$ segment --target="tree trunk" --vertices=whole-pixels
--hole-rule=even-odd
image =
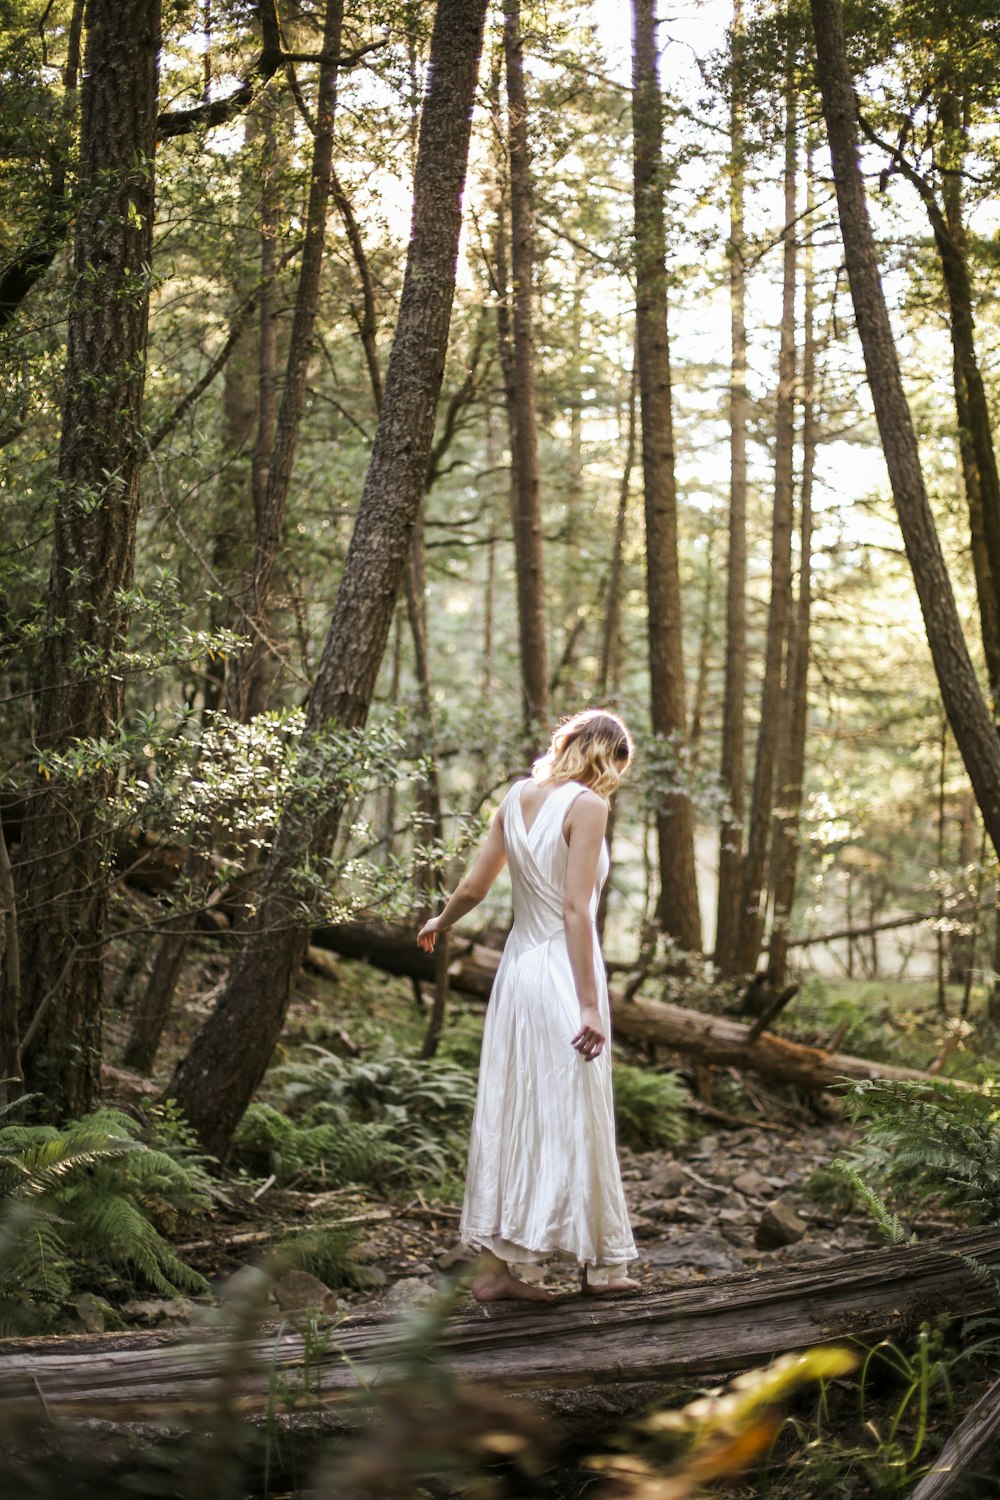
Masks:
[[[413,224],[398,320],[387,373],[385,393],[358,514],[317,676],[310,697],[302,768],[304,781],[324,779],[323,739],[333,725],[348,730],[365,724],[409,553],[412,530],[425,489],[453,301],[462,201],[486,0],[439,0],[432,36],[428,90],[423,107],[414,192]],[[208,1149],[222,1155],[266,1068],[283,1025],[291,984],[309,935],[295,887],[295,872],[303,860],[320,861],[332,844],[347,793],[332,795],[324,808],[311,807],[308,791],[289,799],[268,862],[258,902],[219,1004],[200,1030],[175,1075],[171,1091]]]
[[[440,1336],[440,1353],[454,1379],[525,1392],[560,1391],[587,1384],[611,1387],[639,1380],[683,1380],[747,1369],[776,1355],[832,1341],[874,1342],[933,1307],[947,1317],[967,1317],[996,1307],[992,1272],[1000,1265],[1000,1230],[993,1228],[951,1235],[936,1241],[838,1255],[804,1265],[784,1263],[735,1279],[727,1277],[619,1301],[585,1298],[552,1311],[525,1307],[484,1318],[481,1311],[449,1319]],[[317,1406],[358,1394],[362,1371],[374,1366],[393,1374],[393,1361],[408,1350],[396,1319],[381,1319],[356,1327],[341,1327],[327,1349],[309,1348],[308,1335],[290,1333],[247,1340],[239,1345],[239,1368],[234,1370],[232,1341],[205,1337],[197,1348],[177,1346],[176,1335],[124,1334],[75,1337],[70,1343],[11,1342],[1,1350],[0,1389],[5,1411],[36,1413],[40,1389],[51,1415],[123,1422],[162,1417],[164,1409],[193,1410],[218,1403],[220,1385],[238,1393],[241,1414],[271,1411],[276,1377],[294,1389],[306,1369]]]
[[[779,754],[786,645],[791,594],[791,543],[793,515],[794,408],[796,367],[795,301],[797,260],[796,189],[797,153],[797,120],[794,52],[790,43],[785,90],[785,132],[782,314],[775,427],[775,455],[770,590],[764,672],[745,860],[742,874],[735,971],[743,974],[755,972],[763,931],[769,839],[773,810],[775,767]]]
[[[654,735],[678,755],[685,740],[686,722],[670,360],[668,338],[662,174],[662,108],[656,54],[654,0],[633,0],[633,118],[637,358],[640,397],[645,505],[651,720]],[[693,809],[687,792],[679,788],[663,792],[657,815],[660,891],[657,915],[659,924],[684,950],[701,951],[702,937],[695,870]]]
[[[549,707],[549,680],[546,633],[542,529],[538,471],[533,316],[534,231],[519,0],[504,0],[504,51],[507,84],[511,227],[511,266],[513,283],[511,387],[509,391],[513,466],[512,497],[520,651],[525,723],[529,738],[545,728]]]
[[[806,245],[804,275],[802,441],[802,471],[800,489],[800,554],[798,595],[789,640],[787,683],[782,711],[785,717],[777,779],[778,801],[773,828],[771,888],[773,892],[774,916],[767,961],[776,987],[784,984],[788,956],[790,921],[795,897],[806,744],[811,610],[812,493],[817,443],[815,303],[812,243]],[[811,153],[807,173],[807,220],[811,226],[814,207]]]
[[[990,710],[982,695],[964,639],[952,588],[927,498],[916,437],[904,391],[880,278],[858,156],[856,104],[847,60],[840,0],[812,0],[818,73],[833,162],[842,235],[858,330],[899,521],[919,600],[943,703],[994,847],[1000,851],[1000,746]]]
[[[159,0],[93,0],[87,11],[87,40],[82,95],[79,190],[59,466],[59,488],[46,607],[46,641],[39,668],[37,742],[43,752],[65,753],[76,741],[113,737],[123,711],[124,673],[112,664],[126,645],[128,610],[123,598],[132,581],[142,447],[142,413],[154,194],[154,159],[160,17]],[[115,787],[113,771],[94,766],[79,778],[40,780],[26,813],[16,870],[21,951],[22,1035],[35,1030],[25,1069],[28,1087],[43,1094],[43,1110],[52,1117],[85,1113],[98,1094],[102,1021],[102,963],[106,899],[107,805]]]
[[[731,334],[731,365],[729,404],[731,468],[727,570],[725,666],[720,781],[727,802],[720,825],[715,964],[723,978],[733,973],[743,861],[743,821],[745,797],[746,579],[747,432],[749,411],[745,306],[744,221],[745,161],[743,50],[743,0],[734,0],[731,52],[730,159],[729,188],[730,233],[727,247]]]
[[[324,61],[320,64],[316,108],[316,127],[300,270],[281,401],[258,512],[248,605],[243,622],[251,637],[237,659],[231,662],[226,685],[227,710],[238,722],[246,722],[262,710],[265,698],[266,665],[274,576],[284,539],[284,524],[304,404],[320,290],[331,182],[343,0],[327,0],[322,43]],[[263,436],[267,427],[266,416],[258,429]],[[263,467],[256,470],[263,481]]]

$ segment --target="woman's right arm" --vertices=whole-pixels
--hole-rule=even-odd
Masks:
[[[486,839],[474,863],[453,892],[440,914],[427,920],[417,935],[417,943],[427,953],[433,953],[437,934],[451,927],[485,898],[506,862],[501,809],[494,818]]]

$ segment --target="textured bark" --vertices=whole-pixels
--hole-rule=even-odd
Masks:
[[[797,128],[794,64],[790,56],[785,91],[785,132],[782,312],[775,427],[775,453],[770,590],[765,653],[765,663],[746,848],[741,881],[739,922],[734,968],[739,974],[755,971],[763,932],[769,840],[773,810],[775,770],[779,749],[788,625],[791,597],[791,545],[793,514],[794,403],[796,370],[795,296],[797,263],[796,214]]]
[[[662,106],[656,57],[654,0],[633,0],[633,120],[637,358],[640,397],[645,514],[652,733],[679,752],[686,735],[685,687],[679,569],[670,358],[668,337],[662,173]],[[681,789],[664,793],[656,816],[661,891],[656,919],[683,949],[700,951],[702,940],[694,857],[694,821],[690,799]]]
[[[132,581],[141,456],[141,428],[154,192],[153,164],[160,17],[158,0],[94,0],[89,7],[82,101],[79,191],[59,464],[59,487],[46,606],[46,640],[38,677],[39,702],[36,741],[43,750],[66,751],[76,739],[111,737],[123,710],[123,675],[109,664],[125,646],[129,612],[121,597]],[[99,1087],[107,826],[104,809],[113,788],[113,772],[97,769],[81,779],[40,780],[27,808],[16,868],[26,1082],[45,1097],[41,1107],[52,1116],[85,1113]]]
[[[510,363],[511,386],[508,391],[512,445],[512,514],[516,564],[518,619],[522,684],[526,728],[529,734],[545,727],[550,702],[545,613],[545,593],[537,446],[537,419],[535,390],[533,312],[534,234],[526,101],[519,0],[504,0],[504,50],[507,87],[510,178],[512,301],[512,357]]]
[[[982,1270],[1000,1267],[1000,1231],[994,1228],[949,1236],[935,1242],[856,1252],[802,1265],[779,1264],[753,1275],[730,1277],[619,1301],[584,1298],[553,1309],[526,1306],[450,1318],[438,1345],[448,1370],[456,1379],[527,1392],[565,1390],[584,1385],[611,1387],[642,1380],[687,1380],[746,1369],[778,1354],[835,1341],[871,1343],[922,1316],[931,1305],[944,1318],[966,1317],[995,1308],[994,1280]],[[301,1335],[288,1333],[242,1342],[236,1369],[231,1340],[205,1338],[195,1348],[175,1335],[125,1334],[76,1337],[70,1341],[9,1341],[0,1351],[0,1400],[9,1416],[23,1410],[35,1418],[41,1390],[51,1416],[133,1421],[218,1403],[221,1384],[238,1395],[242,1414],[271,1411],[276,1376],[295,1388],[307,1370],[310,1392],[320,1405],[357,1394],[362,1372],[374,1367],[391,1374],[393,1360],[412,1348],[412,1335],[385,1317],[357,1327],[341,1326],[329,1348],[319,1350]]]
[[[636,438],[637,363],[634,359],[630,384],[625,461],[619,489],[615,528],[607,586],[600,658],[596,686],[597,700],[604,701],[609,693],[616,695],[618,691],[621,666],[621,617],[624,580],[625,539],[628,520],[628,503],[635,457]]]
[[[322,774],[322,737],[332,724],[347,729],[365,724],[409,553],[412,531],[424,492],[446,353],[454,290],[463,193],[486,0],[439,0],[432,36],[428,91],[423,108],[414,190],[413,223],[400,309],[387,374],[384,398],[358,514],[309,706],[302,772]],[[202,1027],[176,1073],[171,1090],[208,1149],[222,1155],[267,1066],[284,1021],[290,990],[308,935],[293,875],[303,860],[322,860],[331,846],[342,808],[335,798],[320,812],[304,796],[292,799],[283,815],[267,865],[259,899],[219,1004]],[[310,741],[316,744],[318,763],[311,758]]]
[[[732,974],[739,910],[743,855],[743,820],[745,800],[746,585],[747,434],[749,410],[745,305],[746,285],[744,249],[745,142],[743,60],[743,0],[734,0],[731,51],[730,105],[729,242],[727,247],[731,337],[731,360],[729,406],[730,442],[730,491],[726,599],[726,637],[720,781],[728,803],[720,824],[715,963],[723,977]]]
[[[339,48],[343,16],[343,0],[326,0],[322,51],[329,60],[320,65],[315,120],[315,133],[301,262],[280,407],[267,464],[266,486],[261,472],[262,491],[257,508],[255,546],[245,623],[250,639],[238,658],[230,664],[226,686],[226,710],[241,723],[254,716],[264,708],[267,649],[275,572],[284,540],[284,525],[304,404],[317,313],[326,236],[327,209],[331,191]],[[259,431],[267,433],[265,421]]]
[[[840,0],[812,0],[818,73],[833,162],[842,235],[857,324],[899,521],[919,600],[944,707],[994,847],[1000,850],[1000,747],[990,710],[982,695],[966,645],[950,581],[927,498],[916,437],[903,386],[880,277],[859,162],[856,106],[846,53]]]
[[[811,241],[805,251],[803,333],[802,464],[800,495],[798,596],[789,635],[787,683],[783,708],[784,721],[777,779],[777,800],[772,837],[772,865],[770,881],[773,894],[774,912],[767,967],[774,973],[773,984],[784,984],[789,945],[791,915],[795,897],[806,746],[811,609],[812,492],[817,445],[815,299]],[[811,223],[815,205],[810,160],[807,181],[807,219]]]

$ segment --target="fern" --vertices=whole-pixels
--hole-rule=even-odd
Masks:
[[[683,1111],[689,1096],[687,1090],[676,1073],[657,1073],[617,1062],[613,1072],[616,1124],[619,1143],[631,1149],[641,1151],[674,1145],[688,1138],[690,1132]]]
[[[934,1082],[866,1080],[854,1086],[847,1098],[849,1114],[863,1128],[862,1144],[842,1160],[847,1174],[883,1183],[898,1200],[918,1204],[930,1199],[957,1211],[965,1221],[976,1224],[1000,1224],[1000,1092],[995,1084],[963,1089],[943,1080]]]

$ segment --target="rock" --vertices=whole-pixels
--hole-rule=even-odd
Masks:
[[[219,1289],[220,1302],[224,1305],[233,1306],[264,1303],[273,1293],[273,1280],[262,1268],[251,1265],[244,1265],[225,1280]]]
[[[107,1306],[91,1293],[86,1293],[75,1299],[73,1305],[75,1313],[86,1332],[93,1334],[103,1333],[105,1329],[105,1314],[107,1310]]]
[[[646,1239],[655,1237],[659,1232],[659,1226],[651,1219],[642,1214],[633,1212],[628,1215],[634,1236]]]
[[[121,1309],[121,1316],[128,1322],[149,1326],[172,1322],[181,1323],[188,1321],[195,1306],[188,1298],[178,1297],[171,1299],[134,1299],[124,1304]]]
[[[752,1168],[742,1172],[733,1179],[732,1185],[735,1190],[751,1197],[760,1198],[767,1198],[772,1190],[772,1181],[761,1173]]]
[[[325,1315],[336,1312],[338,1304],[336,1294],[320,1280],[310,1273],[300,1269],[292,1269],[279,1279],[274,1287],[274,1296],[280,1309],[287,1313],[317,1310]]]
[[[432,1285],[415,1277],[404,1277],[391,1286],[382,1303],[388,1311],[399,1311],[422,1307],[436,1300],[437,1294]]]
[[[679,1235],[669,1242],[649,1250],[643,1257],[652,1267],[691,1266],[699,1269],[720,1270],[727,1271],[741,1269],[742,1261],[738,1252],[720,1235],[707,1231],[700,1234]]]
[[[766,1207],[758,1224],[755,1236],[755,1245],[760,1249],[772,1249],[797,1243],[805,1235],[808,1226],[799,1216],[790,1202],[779,1197]]]
[[[681,1166],[673,1160],[660,1158],[655,1163],[647,1178],[648,1189],[652,1195],[658,1198],[671,1198],[679,1194],[689,1181]]]
[[[364,1289],[372,1289],[385,1287],[388,1283],[388,1277],[381,1267],[364,1265],[361,1269]]]

